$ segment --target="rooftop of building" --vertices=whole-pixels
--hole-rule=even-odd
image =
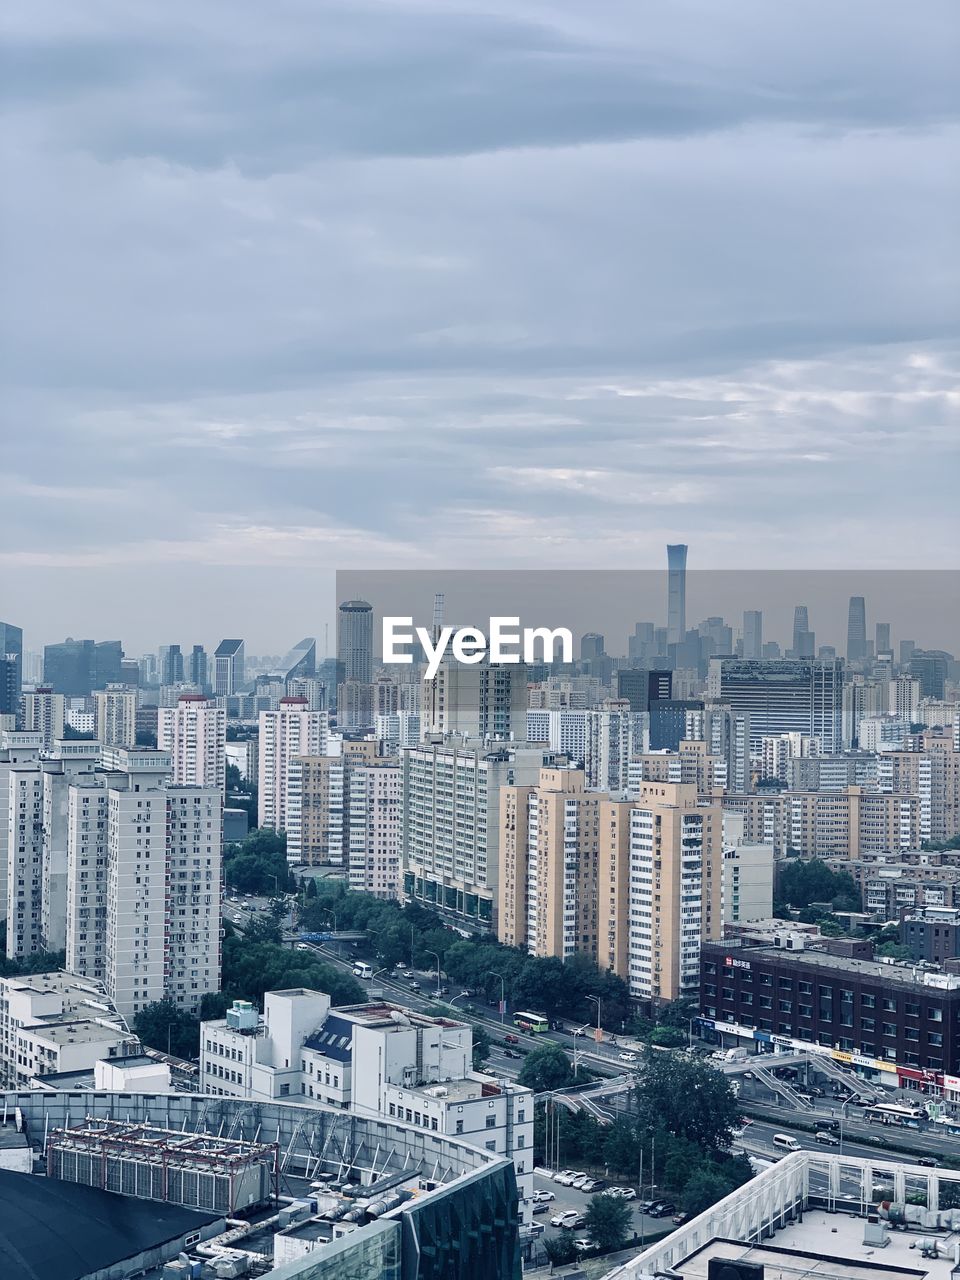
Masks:
[[[923,1276],[936,1280],[948,1280],[952,1265],[945,1248],[938,1259],[924,1259],[916,1247],[916,1237],[890,1232],[885,1247],[864,1244],[864,1219],[814,1210],[805,1214],[802,1223],[790,1224],[767,1243],[755,1244],[717,1238],[685,1258],[676,1268],[685,1280],[707,1280],[710,1259],[763,1265],[767,1276],[783,1280],[880,1280],[881,1275],[893,1280],[920,1280]]]
[[[0,1125],[0,1150],[10,1150],[24,1148],[30,1145],[26,1133],[18,1129],[12,1121]]]
[[[772,962],[785,960],[802,967],[837,970],[887,983],[892,983],[918,990],[960,990],[960,975],[939,971],[923,970],[911,962],[884,962],[880,960],[860,959],[838,955],[807,946],[796,950],[777,946],[773,943],[759,943],[749,936],[704,943],[704,951],[718,953],[735,951],[738,958]]]
[[[0,1274],[22,1280],[75,1280],[119,1266],[123,1261],[193,1230],[219,1221],[217,1216],[170,1204],[129,1197],[51,1178],[0,1170]]]
[[[72,1018],[59,1021],[49,1021],[41,1020],[24,1030],[29,1031],[34,1038],[61,1046],[72,1043],[95,1043],[101,1041],[123,1041],[131,1038],[130,1032],[89,1018]]]
[[[447,1103],[459,1103],[484,1098],[499,1096],[503,1090],[496,1078],[477,1075],[457,1080],[446,1080],[436,1083],[407,1088],[400,1086],[405,1092],[426,1098],[440,1100]]]
[[[110,1065],[125,1068],[147,1067],[155,1069],[160,1065],[156,1060],[143,1053],[132,1053],[107,1059]]]

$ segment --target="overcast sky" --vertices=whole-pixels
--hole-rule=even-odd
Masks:
[[[577,0],[269,1],[9,0],[5,12],[2,348],[5,378],[0,476],[0,617],[24,626],[28,648],[69,634],[122,637],[129,652],[243,634],[251,651],[280,651],[330,618],[335,568],[660,567],[666,541],[688,541],[691,567],[955,567],[957,560],[958,45],[960,22],[954,0],[779,0]]]

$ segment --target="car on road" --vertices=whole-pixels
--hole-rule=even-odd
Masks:
[[[461,998],[468,998],[473,996],[474,992],[468,989],[464,989],[459,993]]]
[[[631,1064],[638,1062],[638,1055],[633,1052],[622,1052],[618,1055],[620,1061]]]
[[[922,1166],[935,1168],[939,1166],[939,1161],[936,1157],[929,1155],[918,1157],[917,1164]]]
[[[550,1221],[550,1226],[561,1228],[574,1229],[581,1218],[580,1214],[573,1210],[568,1210],[554,1216]]]
[[[413,981],[410,985],[412,991],[421,991],[421,984],[417,981]]]
[[[414,976],[413,972],[409,970],[403,970],[401,975],[403,978],[408,980],[413,978]]]
[[[829,1130],[818,1130],[814,1136],[814,1140],[821,1145],[834,1146],[839,1146],[840,1140],[838,1136]]]
[[[504,1036],[504,1042],[508,1045],[516,1045],[520,1042],[518,1038],[515,1034],[509,1033]]]
[[[548,1202],[556,1199],[556,1195],[553,1191],[545,1189],[538,1189],[533,1194],[532,1199],[534,1203]]]
[[[821,1130],[826,1130],[837,1131],[840,1127],[840,1120],[833,1118],[831,1119],[823,1119],[818,1122]]]
[[[504,1056],[511,1059],[520,1059],[523,1055],[517,1050],[506,1048],[504,1051]]]
[[[296,949],[302,951],[310,951],[311,947],[307,944],[303,943],[296,944]]]

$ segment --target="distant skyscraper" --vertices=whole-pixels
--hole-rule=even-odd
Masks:
[[[218,696],[232,696],[240,691],[244,683],[244,668],[245,658],[244,641],[240,639],[224,639],[219,645],[214,654],[215,668],[214,693]]]
[[[605,637],[598,633],[588,632],[581,637],[580,654],[581,661],[588,661],[601,657],[605,651]]]
[[[368,602],[361,600],[349,600],[340,604],[338,612],[337,645],[337,657],[342,669],[342,682],[354,680],[371,685],[373,676],[373,609]]]
[[[0,716],[16,716],[19,712],[18,663],[15,656],[0,654]]]
[[[735,712],[749,716],[751,748],[759,752],[763,737],[796,732],[820,739],[823,754],[840,752],[842,744],[842,687],[843,665],[841,660],[756,660],[713,658],[710,663],[707,688],[709,697],[728,706]],[[651,724],[651,748],[653,744],[653,728]]]
[[[813,657],[815,653],[815,633],[810,630],[809,625],[808,610],[806,605],[796,605],[794,615],[794,621],[792,655],[796,658],[802,658]]]
[[[684,638],[686,627],[685,598],[685,586],[686,564],[688,547],[684,544],[667,545],[668,565],[668,643],[679,644]]]
[[[60,693],[70,696],[87,696],[93,691],[121,681],[123,654],[121,641],[74,640],[70,637],[62,643],[44,646],[44,682]]]
[[[160,647],[160,682],[164,685],[182,684],[184,680],[184,663],[180,645],[175,644]]]
[[[867,655],[865,598],[861,596],[852,596],[849,601],[847,637],[847,660],[854,662],[862,661]]]
[[[208,655],[202,645],[193,645],[189,660],[189,682],[203,691],[207,690],[209,682]]]
[[[7,657],[13,658],[15,668],[12,682],[14,687],[12,712],[16,711],[22,686],[23,670],[23,638],[22,629],[9,623],[0,622],[0,659]],[[7,713],[4,707],[0,701],[0,713]],[[0,700],[3,698],[3,688],[0,682]]]
[[[296,679],[312,679],[316,673],[316,640],[312,637],[307,637],[302,640],[283,658],[280,668],[287,682]]]
[[[875,633],[875,653],[878,655],[892,652],[891,645],[891,627],[889,622],[877,622]]]
[[[754,610],[744,611],[743,618],[743,657],[749,659],[757,659],[762,658],[763,640],[762,612]]]

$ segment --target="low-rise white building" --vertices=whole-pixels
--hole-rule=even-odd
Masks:
[[[62,971],[25,976],[0,978],[0,1074],[6,1087],[27,1088],[34,1077],[46,1074],[92,1070],[98,1059],[121,1058],[140,1049],[139,1042],[113,1004],[101,983]]]
[[[287,1097],[371,1115],[389,1116],[436,1133],[459,1137],[481,1149],[514,1159],[525,1219],[529,1220],[532,1204],[534,1098],[529,1088],[472,1069],[472,1029],[468,1024],[446,1017],[422,1013],[383,1002],[332,1009],[327,994],[297,989],[266,994],[263,1017],[247,1002],[237,1001],[224,1019],[201,1024],[200,1088],[204,1092],[265,1102]]]

